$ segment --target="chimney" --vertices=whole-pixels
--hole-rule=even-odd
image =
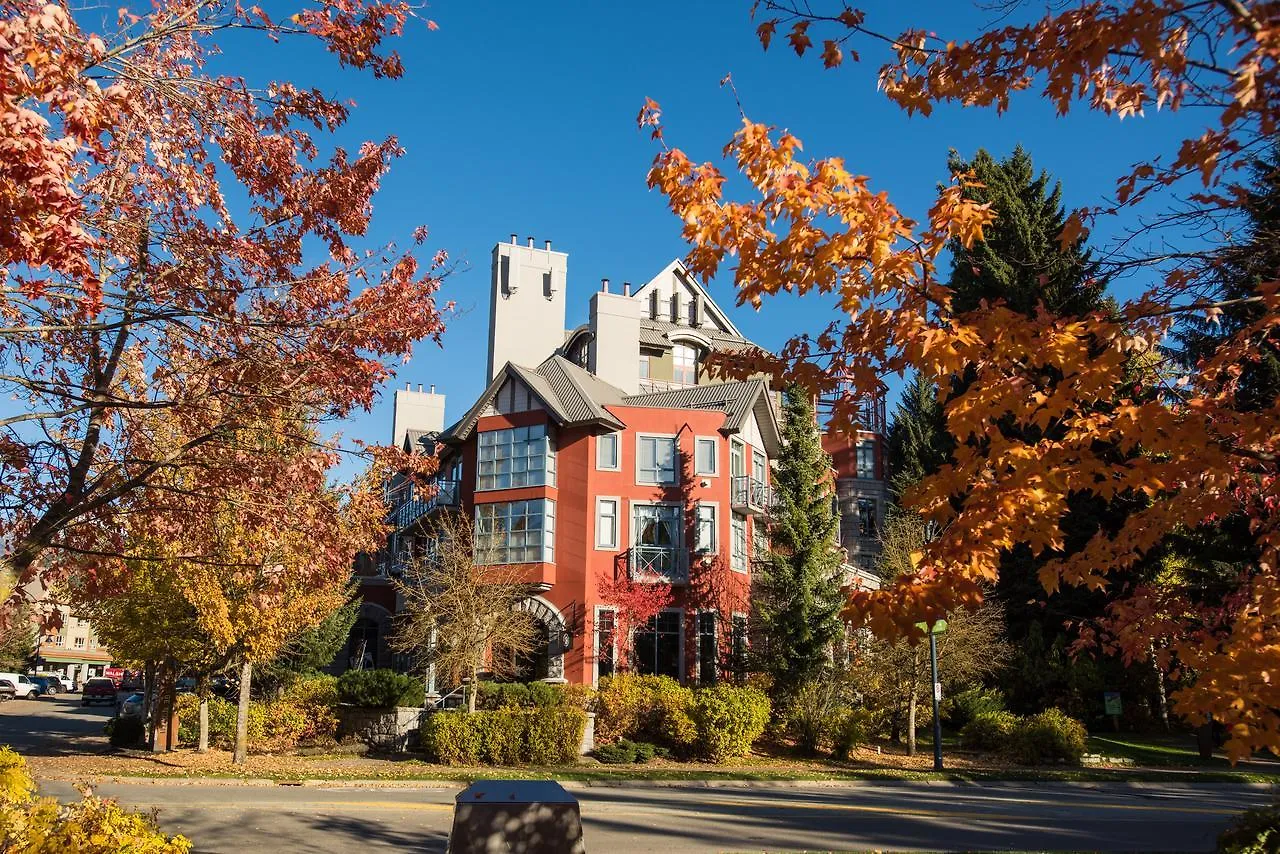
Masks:
[[[551,251],[552,247],[552,241],[548,238],[545,242],[545,251]]]
[[[517,233],[511,233],[510,237],[511,239],[510,241],[512,245],[516,245],[518,242],[518,237]]]
[[[588,352],[588,369],[598,377],[630,394],[639,393],[638,355],[642,304],[627,294],[610,293],[606,287],[591,296],[589,308],[589,326],[591,333]]]
[[[602,278],[601,281],[601,289],[600,289],[602,293],[609,293],[609,289],[610,281],[608,278]]]
[[[567,277],[567,253],[535,247],[535,238],[529,237],[526,245],[499,243],[493,248],[487,380],[491,380],[509,362],[531,368],[540,364],[563,344],[566,314],[565,303],[565,288]]]
[[[428,432],[441,432],[445,425],[445,395],[437,394],[433,384],[430,392],[423,392],[419,383],[417,392],[408,388],[396,391],[394,396],[393,419],[393,442],[398,447],[403,447],[406,435],[409,430]]]
[[[628,281],[624,281],[623,286],[623,296],[631,296],[631,283]]]

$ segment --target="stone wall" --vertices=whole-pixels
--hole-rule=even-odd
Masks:
[[[339,722],[338,733],[339,738],[353,737],[377,750],[392,752],[402,752],[418,748],[420,723],[424,710],[416,707],[398,707],[391,709],[373,709],[344,705],[338,707]]]

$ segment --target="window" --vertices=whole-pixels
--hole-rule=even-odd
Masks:
[[[698,659],[698,684],[703,685],[714,685],[717,680],[717,662],[718,652],[716,634],[716,611],[700,611],[697,615]]]
[[[636,671],[643,675],[664,675],[679,679],[681,674],[682,619],[680,610],[660,612],[644,626],[635,630],[634,645]]]
[[[730,457],[731,469],[730,473],[732,477],[737,477],[745,475],[745,469],[744,446],[736,440],[732,440],[730,444]]]
[[[555,484],[555,453],[545,424],[481,432],[478,438],[478,472],[477,489],[484,490]]]
[[[752,478],[762,484],[767,483],[767,461],[763,452],[757,450],[753,450],[752,457]]]
[[[637,482],[641,484],[674,484],[676,480],[676,437],[637,436]]]
[[[511,563],[554,562],[554,501],[540,499],[476,505],[476,561],[478,565]]]
[[[714,476],[718,474],[718,441],[714,438],[706,438],[698,437],[695,442],[695,474]]]
[[[596,680],[613,675],[616,669],[616,612],[612,609],[598,608],[596,612],[595,633]]]
[[[732,615],[731,626],[730,651],[731,658],[730,666],[735,678],[740,679],[745,677],[747,670],[747,659],[749,647],[747,629],[747,618],[745,614],[736,613]]]
[[[650,377],[650,357],[647,355],[640,355],[638,367],[639,369],[639,378],[646,379]]]
[[[857,511],[859,537],[872,538],[876,536],[876,503],[874,499],[868,498],[858,498],[856,503]]]
[[[615,433],[602,434],[596,438],[596,469],[601,470],[610,470],[615,471],[619,470],[619,434]]]
[[[870,441],[860,441],[856,448],[856,477],[863,479],[871,479],[875,477],[874,444]]]
[[[717,506],[713,504],[701,503],[696,508],[697,517],[696,534],[696,547],[700,552],[713,553],[717,552]]]
[[[86,644],[85,637],[76,637],[73,642],[75,649],[83,649]]]
[[[65,635],[59,634],[54,636],[52,640],[54,646],[59,647],[63,647],[65,644]]]
[[[696,385],[697,381],[697,362],[696,351],[693,347],[676,344],[673,349],[673,381],[677,384],[682,384],[687,386]]]
[[[738,572],[747,572],[747,548],[746,517],[735,513],[731,519],[731,569]]]
[[[596,549],[614,550],[618,549],[618,510],[619,500],[615,498],[598,498],[596,504]]]
[[[682,521],[680,508],[676,506],[647,504],[632,504],[633,524],[632,569],[638,575],[658,576],[670,580],[682,580],[683,572],[680,550]]]
[[[768,556],[770,549],[770,544],[768,531],[764,523],[760,519],[753,517],[753,526],[752,555],[754,559],[759,560],[764,559]]]

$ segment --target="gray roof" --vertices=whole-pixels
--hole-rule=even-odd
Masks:
[[[429,454],[434,453],[435,440],[437,435],[435,431],[428,431],[407,429],[402,450],[410,453],[420,451]]]
[[[734,351],[755,348],[755,344],[745,339],[711,326],[693,327],[677,324],[664,320],[655,320],[642,317],[640,325],[640,343],[646,346],[666,349],[673,346],[673,342],[667,333],[690,333],[704,337],[710,341],[713,349],[720,351]]]
[[[772,456],[781,444],[781,438],[777,430],[777,416],[767,384],[759,379],[711,384],[629,396],[623,401],[623,405],[662,408],[721,410],[727,415],[722,430],[727,433],[740,431],[752,413],[756,415],[766,442],[771,444],[769,450]]]

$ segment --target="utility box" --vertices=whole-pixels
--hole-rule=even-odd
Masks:
[[[490,780],[477,782],[456,796],[454,819],[448,847],[449,854],[497,854],[502,851],[517,854],[585,854],[579,804],[557,781]]]

